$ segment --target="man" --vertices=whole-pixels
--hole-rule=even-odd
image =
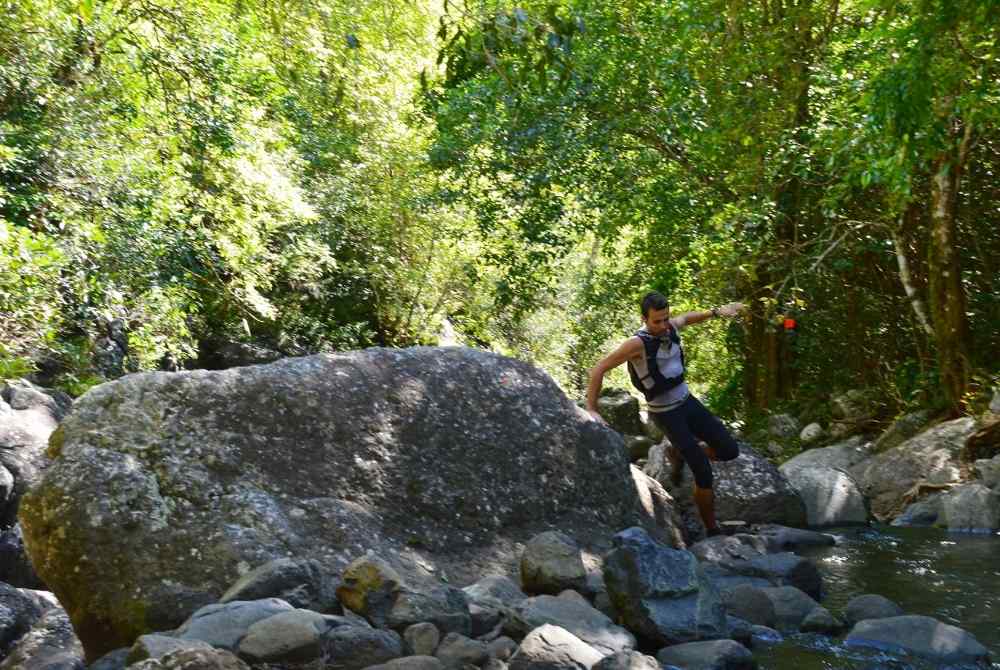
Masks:
[[[671,318],[667,297],[652,291],[644,297],[641,304],[643,328],[596,364],[590,373],[586,402],[588,411],[595,420],[604,422],[596,407],[604,377],[608,371],[627,362],[633,382],[646,396],[649,416],[671,441],[667,453],[672,466],[671,479],[675,485],[681,483],[685,461],[694,475],[694,501],[709,537],[721,533],[715,515],[711,460],[729,461],[739,456],[739,447],[722,422],[708,411],[690,392],[684,378],[684,360],[678,332],[691,325],[716,317],[736,317],[745,307],[740,303],[732,303],[706,311],[687,312]],[[708,444],[704,450],[699,445],[699,439]]]

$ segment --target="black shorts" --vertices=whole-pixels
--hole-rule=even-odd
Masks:
[[[735,459],[739,454],[739,445],[720,420],[708,411],[698,399],[690,394],[680,406],[665,412],[650,412],[649,416],[680,452],[692,471],[696,485],[700,488],[711,488],[713,484],[713,475],[710,461],[698,444],[699,438],[712,447],[718,460],[725,461]]]

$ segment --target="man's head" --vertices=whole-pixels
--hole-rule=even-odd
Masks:
[[[650,292],[645,295],[641,303],[642,317],[646,326],[646,330],[652,335],[657,336],[661,335],[667,331],[669,324],[669,304],[667,298],[662,294],[658,292]]]

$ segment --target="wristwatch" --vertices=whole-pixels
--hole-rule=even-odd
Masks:
[[[719,314],[718,307],[713,307],[711,310],[711,312],[715,318],[720,316]]]

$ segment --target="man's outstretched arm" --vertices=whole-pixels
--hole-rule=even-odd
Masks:
[[[615,350],[603,358],[591,369],[586,397],[586,407],[589,414],[597,421],[605,422],[598,412],[597,402],[601,389],[604,377],[606,373],[630,359],[640,355],[643,349],[642,340],[636,336],[625,341]]]
[[[705,311],[694,311],[683,313],[674,317],[680,321],[680,325],[686,326],[698,323],[716,317],[735,317],[745,309],[745,305],[741,303],[731,303]]]

